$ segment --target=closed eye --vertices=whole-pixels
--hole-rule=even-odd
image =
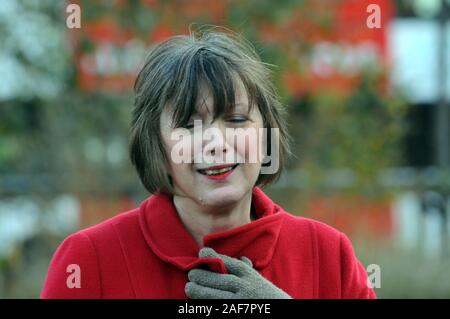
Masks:
[[[233,117],[235,118],[230,118],[226,120],[229,122],[238,124],[240,123],[244,123],[248,121],[248,119],[243,117]]]

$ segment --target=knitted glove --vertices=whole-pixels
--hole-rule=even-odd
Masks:
[[[224,255],[219,254],[211,248],[202,248],[199,253],[199,256],[205,258],[218,258],[222,259],[229,274],[223,274],[201,269],[191,269],[188,274],[189,281],[185,287],[185,291],[188,297],[192,299],[293,299],[289,295],[273,284],[258,273],[252,266],[252,262],[246,257],[241,257],[241,259],[237,259]]]

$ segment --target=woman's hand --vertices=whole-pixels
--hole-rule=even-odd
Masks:
[[[188,297],[192,299],[292,299],[292,297],[263,277],[253,268],[250,259],[242,256],[240,260],[228,256],[219,254],[211,248],[202,248],[199,253],[199,257],[218,258],[222,259],[229,273],[230,274],[223,274],[201,269],[191,269],[188,274],[189,281],[185,287],[185,291]]]

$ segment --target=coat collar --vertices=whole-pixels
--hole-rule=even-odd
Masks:
[[[172,196],[161,194],[150,196],[141,204],[139,214],[140,227],[147,243],[159,258],[185,271],[204,265],[214,271],[226,273],[226,269],[222,261],[216,258],[198,258],[199,247],[194,239],[186,229],[182,223],[172,201]],[[276,246],[283,219],[282,209],[271,201],[260,188],[254,187],[252,194],[252,205],[258,218],[250,223],[224,231],[210,234],[203,238],[203,246],[213,248],[219,253],[237,258],[245,256],[251,259],[255,268],[260,269],[266,267],[271,260]]]

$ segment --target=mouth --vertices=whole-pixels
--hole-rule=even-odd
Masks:
[[[208,176],[221,176],[234,170],[239,164],[229,164],[225,165],[221,165],[209,167],[205,169],[197,169],[197,173],[198,172],[203,175]]]

